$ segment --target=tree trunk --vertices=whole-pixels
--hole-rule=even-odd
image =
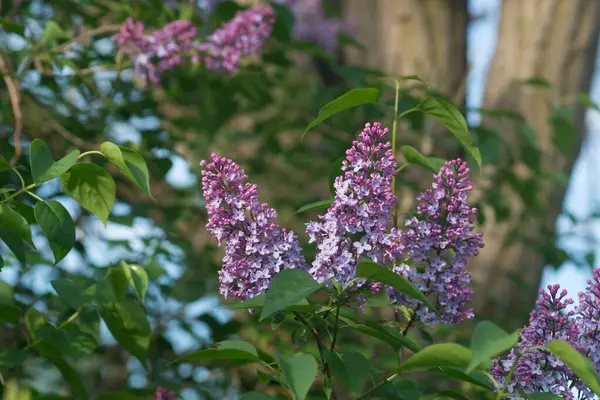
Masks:
[[[600,23],[600,0],[504,0],[502,6],[496,52],[492,62],[484,98],[484,108],[510,109],[521,113],[535,130],[542,156],[540,161],[541,171],[570,173],[581,146],[584,133],[584,107],[577,108],[573,120],[576,129],[571,152],[564,154],[553,142],[553,132],[548,120],[552,106],[571,105],[576,95],[589,91],[595,63]],[[531,308],[536,297],[535,292],[521,290],[522,284],[538,288],[545,265],[542,255],[537,249],[521,240],[510,242],[511,232],[520,224],[523,205],[514,193],[506,193],[506,198],[511,208],[511,219],[499,224],[486,209],[487,219],[484,234],[486,246],[474,262],[472,270],[477,284],[475,307],[479,314],[489,318],[509,315],[521,316]],[[544,185],[540,194],[543,217],[526,224],[522,237],[537,238],[545,228],[553,229],[562,207],[565,187],[555,183]],[[553,86],[548,90],[523,86],[521,82],[533,77],[542,77]],[[502,136],[515,135],[514,128],[497,121],[485,121],[486,125],[494,127]],[[498,310],[490,294],[501,301],[502,307]],[[507,278],[512,275],[520,277],[521,285]],[[483,180],[494,171],[484,169]]]
[[[463,0],[346,0],[342,3],[344,16],[355,22],[357,38],[367,49],[368,53],[355,49],[349,49],[346,55],[348,61],[384,71],[395,76],[418,75],[434,88],[449,95],[455,95],[464,86],[466,66],[467,1]]]

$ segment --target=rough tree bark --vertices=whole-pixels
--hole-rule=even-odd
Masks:
[[[510,109],[522,113],[536,131],[543,156],[541,164],[545,170],[569,174],[581,146],[584,129],[584,109],[576,110],[574,121],[578,133],[572,154],[565,158],[552,144],[552,133],[547,122],[551,105],[570,103],[576,94],[589,91],[595,58],[600,21],[600,0],[504,0],[502,6],[496,53],[492,63],[483,107]],[[344,0],[344,14],[356,21],[358,40],[369,49],[368,55],[352,49],[347,56],[349,60],[380,68],[392,75],[418,75],[437,89],[453,97],[459,90],[465,73],[466,35],[468,19],[465,1],[457,0]],[[484,228],[486,247],[471,266],[477,286],[474,304],[478,314],[488,317],[515,315],[518,310],[528,310],[535,299],[535,292],[521,293],[519,286],[507,277],[515,273],[529,286],[538,287],[544,267],[543,258],[536,249],[521,242],[508,243],[510,233],[518,223],[522,204],[514,194],[506,193],[514,219],[499,223],[484,209],[488,217]],[[545,219],[527,227],[526,236],[535,238],[544,227],[553,226],[561,209],[565,188],[549,184],[540,195]],[[543,77],[552,84],[551,99],[546,93],[521,85],[522,81],[535,76]],[[514,135],[514,126],[496,121],[485,121],[504,135]],[[481,188],[495,171],[487,167],[478,179]],[[445,149],[436,149],[436,156],[441,150],[447,158],[454,156]],[[496,308],[493,298],[500,299],[502,307]],[[521,313],[515,323],[522,323],[522,317]]]
[[[496,51],[491,65],[484,100],[484,107],[510,109],[522,113],[537,133],[537,139],[542,153],[541,168],[546,171],[570,173],[581,146],[585,132],[583,107],[576,110],[573,122],[577,128],[577,137],[572,138],[574,143],[571,154],[565,157],[553,143],[551,128],[547,121],[552,105],[571,104],[576,94],[589,91],[595,63],[600,25],[600,0],[504,0],[502,6]],[[514,218],[506,222],[497,223],[491,215],[484,229],[486,244],[473,269],[474,277],[479,286],[478,295],[475,300],[476,309],[489,316],[506,315],[529,309],[536,297],[534,292],[521,293],[519,286],[507,277],[513,274],[519,276],[527,285],[538,286],[545,266],[541,253],[521,241],[509,243],[510,232],[517,225],[522,205],[514,194],[506,193]],[[554,228],[556,219],[562,207],[565,188],[557,184],[545,185],[540,196],[545,217],[534,224],[528,224],[525,236],[536,239],[544,227]],[[552,86],[550,92],[523,86],[521,82],[534,76],[546,79]],[[504,135],[512,135],[514,130],[501,121],[485,121]],[[488,294],[493,294],[503,302],[502,310],[495,310]]]

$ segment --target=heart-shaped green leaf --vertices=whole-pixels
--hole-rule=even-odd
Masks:
[[[68,211],[57,201],[40,201],[35,204],[34,212],[36,220],[49,242],[50,247],[55,257],[55,264],[62,260],[70,251],[74,246],[76,238],[75,225]]]
[[[74,150],[58,161],[54,160],[46,143],[40,139],[36,139],[31,143],[30,150],[30,159],[31,171],[33,179],[36,184],[40,184],[60,176],[72,167],[78,159],[80,153],[79,150]]]

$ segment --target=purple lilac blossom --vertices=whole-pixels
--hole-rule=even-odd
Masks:
[[[309,272],[320,283],[333,278],[345,287],[355,276],[356,266],[363,256],[381,264],[392,261],[402,252],[399,242],[400,233],[393,229],[388,234],[392,217],[391,212],[396,199],[391,190],[392,178],[396,174],[398,166],[391,149],[391,143],[384,138],[390,129],[383,127],[381,123],[366,124],[358,139],[346,153],[342,166],[343,175],[336,178],[334,185],[336,192],[334,201],[325,215],[320,215],[318,222],[308,222],[306,230],[311,242],[317,243],[318,253]],[[362,286],[362,280],[358,286]]]
[[[172,392],[170,392],[163,388],[158,386],[154,400],[176,400],[176,395]]]
[[[479,254],[479,248],[483,247],[482,233],[474,233],[474,216],[477,210],[467,205],[467,193],[473,189],[467,164],[459,159],[446,162],[435,177],[432,187],[419,195],[419,204],[416,217],[409,218],[404,224],[409,228],[402,235],[405,259],[412,261],[413,265],[403,262],[393,268],[395,272],[405,277],[427,295],[433,296],[439,315],[420,302],[394,289],[388,289],[389,298],[397,304],[413,308],[421,322],[432,327],[439,323],[456,324],[473,317],[472,309],[468,308],[467,304],[471,299],[472,290],[470,286],[471,276],[465,269],[468,259]],[[423,264],[425,268],[422,272],[415,267]]]
[[[288,6],[294,15],[295,19],[292,35],[295,40],[315,43],[327,51],[335,51],[339,46],[338,36],[341,32],[351,37],[355,31],[349,23],[338,18],[330,18],[325,15],[323,8],[323,0],[279,0],[279,2]]]
[[[120,32],[113,38],[122,53],[126,55],[132,60],[135,74],[156,85],[160,82],[161,76],[166,72],[182,62],[184,54],[192,49],[192,42],[196,35],[196,29],[190,21],[180,20],[171,22],[160,29],[153,31],[148,35],[144,35],[144,26],[142,22],[134,22],[132,18],[128,18],[122,26]]]
[[[222,268],[219,272],[220,292],[225,298],[234,298],[240,300],[246,300],[263,293],[267,290],[274,275],[286,268],[308,268],[299,246],[297,237],[293,232],[282,229],[275,222],[278,213],[265,203],[261,203],[258,198],[257,185],[244,182],[248,177],[237,164],[230,160],[212,153],[210,162],[202,161],[202,187],[209,219],[206,228],[225,250]]]
[[[587,349],[591,349],[593,353],[597,353],[598,343],[594,333],[592,342],[585,343],[580,339],[590,333],[589,327],[595,331],[598,323],[598,269],[594,273],[595,279],[594,284],[584,293],[580,293],[580,298],[585,301],[574,311],[564,311],[568,306],[574,303],[571,298],[566,298],[567,291],[563,289],[559,294],[560,285],[549,285],[547,291],[540,289],[541,298],[536,302],[538,308],[531,312],[528,326],[523,329],[520,335],[520,341],[504,360],[495,359],[491,373],[501,387],[505,385],[506,377],[517,359],[517,355],[521,355],[511,380],[507,386],[506,393],[526,393],[549,392],[568,400],[575,399],[572,388],[576,388],[579,392],[579,398],[593,398],[593,395],[581,380],[576,377],[569,368],[562,363],[558,358],[542,350],[525,351],[530,347],[544,345],[554,340],[564,340],[585,355]]]
[[[260,51],[266,38],[270,36],[274,22],[274,13],[271,7],[259,5],[255,5],[247,10],[237,12],[233,19],[210,35],[207,42],[194,45],[198,53],[191,59],[196,62],[204,62],[207,68],[232,74],[238,71],[242,58]]]

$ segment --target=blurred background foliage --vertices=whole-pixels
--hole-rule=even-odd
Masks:
[[[478,221],[485,233],[486,249],[474,262],[477,316],[493,318],[507,328],[519,327],[526,321],[545,265],[559,266],[570,259],[587,268],[595,264],[593,253],[573,256],[557,245],[555,229],[570,171],[584,140],[583,116],[586,109],[599,107],[588,96],[595,58],[600,14],[594,1],[576,0],[550,8],[538,3],[540,21],[525,20],[524,32],[514,33],[514,25],[536,0],[503,2],[497,47],[500,55],[493,60],[483,105],[474,108],[464,94],[468,76],[466,31],[473,20],[466,0],[335,1],[325,3],[306,1],[305,11],[292,10],[282,1],[274,3],[276,25],[262,52],[231,77],[185,62],[166,74],[158,87],[142,88],[117,55],[110,37],[127,16],[144,22],[150,30],[177,19],[191,19],[201,36],[212,32],[250,2],[164,0],[7,0],[1,2],[3,76],[12,76],[18,84],[24,153],[18,164],[27,166],[28,144],[37,137],[47,141],[56,159],[75,149],[96,149],[105,139],[134,148],[147,159],[155,201],[142,195],[107,165],[117,181],[117,201],[107,227],[62,195],[58,184],[50,182],[39,189],[38,195],[63,202],[77,222],[77,247],[56,267],[38,228],[34,241],[43,252],[28,254],[27,267],[22,269],[3,246],[1,250],[6,263],[0,274],[0,296],[11,298],[23,309],[33,307],[55,322],[73,313],[73,309],[56,296],[50,281],[67,277],[91,282],[121,260],[141,265],[150,276],[145,309],[152,328],[149,372],[116,343],[94,309],[79,323],[89,325],[102,344],[91,355],[76,362],[76,372],[89,392],[106,399],[117,399],[117,391],[148,397],[158,384],[178,392],[186,399],[233,399],[240,390],[269,387],[254,370],[215,364],[167,364],[181,353],[239,335],[262,349],[287,353],[306,344],[306,332],[299,329],[287,337],[243,311],[235,313],[224,306],[216,291],[221,254],[202,226],[207,222],[200,190],[199,162],[213,151],[239,161],[260,191],[260,198],[278,210],[280,223],[298,232],[305,245],[304,222],[318,214],[294,214],[305,203],[328,198],[332,164],[342,156],[365,121],[391,121],[395,89],[386,76],[419,75],[430,87],[479,118],[470,119],[472,132],[482,152],[484,168],[476,173],[474,202],[481,210]],[[422,114],[412,113],[401,119],[401,144],[413,145],[427,155],[443,158],[466,157],[448,132]],[[57,369],[45,358],[31,357],[19,367],[0,371],[50,398],[70,398],[70,390]],[[379,104],[362,106],[335,116],[302,137],[303,132],[323,104],[356,87],[376,87],[384,93]],[[0,88],[0,154],[9,160],[15,153],[13,133],[16,122],[7,85]],[[398,180],[402,212],[408,212],[417,193],[431,182],[431,173],[411,165]],[[395,364],[395,355],[376,342],[360,343],[351,332],[342,334],[340,346]],[[316,32],[313,38],[297,37],[293,24],[308,24],[318,31],[326,21],[351,21],[347,33]],[[21,325],[0,324],[0,348],[26,345]],[[407,81],[401,88],[400,112],[416,106],[424,88]],[[441,329],[432,336],[461,341],[463,331]],[[15,175],[0,172],[1,187],[20,187]],[[394,318],[385,308],[368,309],[383,321]],[[553,39],[562,33],[577,41],[578,51],[570,51],[569,41]],[[537,32],[549,20],[557,33]],[[547,34],[551,39],[545,47],[533,40]],[[86,38],[86,32],[100,28],[107,31]],[[433,341],[424,331],[418,341]],[[531,50],[531,60],[518,57]],[[308,244],[308,260],[315,251]],[[579,217],[566,215],[576,224]]]

